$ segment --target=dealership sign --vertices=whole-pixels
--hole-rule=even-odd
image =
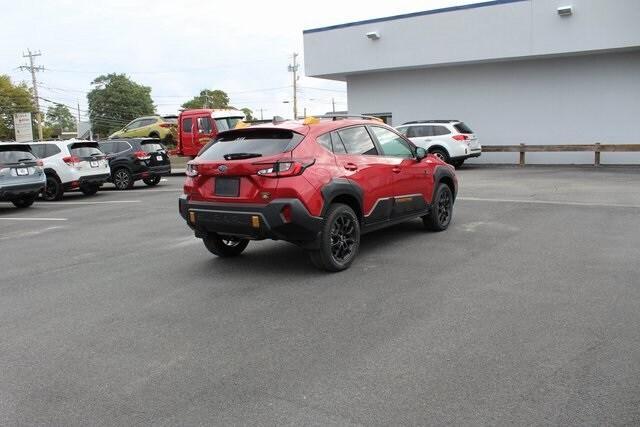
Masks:
[[[15,138],[16,142],[20,142],[33,141],[33,131],[32,126],[31,113],[14,113],[13,117],[14,121]]]

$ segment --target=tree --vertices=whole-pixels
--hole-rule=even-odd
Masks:
[[[23,83],[16,85],[12,83],[10,77],[6,75],[0,75],[0,140],[10,140],[15,138],[13,120],[13,114],[19,112],[35,112],[35,108],[33,104],[32,94],[26,85]]]
[[[182,107],[186,109],[213,108],[229,108],[229,98],[225,91],[219,90],[213,90],[203,89],[198,96],[194,97],[193,99],[182,104]]]
[[[56,104],[55,106],[49,107],[46,116],[46,125],[56,130],[59,135],[64,131],[71,131],[76,130],[76,123],[72,114],[66,106],[61,104]]]
[[[253,111],[250,109],[246,107],[241,109],[245,115],[247,121],[255,120],[254,119],[253,115]]]
[[[135,118],[146,115],[154,114],[155,110],[151,96],[151,88],[135,83],[124,74],[111,73],[97,77],[91,84],[96,87],[88,93],[89,114],[94,132],[100,135],[105,136],[122,127]]]

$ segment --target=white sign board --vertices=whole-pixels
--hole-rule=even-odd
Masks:
[[[16,142],[22,142],[33,141],[33,133],[32,126],[31,113],[14,113],[13,117],[14,121],[15,138]]]

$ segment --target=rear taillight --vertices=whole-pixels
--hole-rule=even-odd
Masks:
[[[461,134],[457,134],[451,137],[454,138],[452,139],[459,141],[464,141],[470,139],[468,135]]]
[[[303,173],[306,168],[314,164],[315,160],[307,163],[303,163],[299,161],[291,160],[293,161],[282,161],[274,163],[272,166],[259,170],[257,174],[264,177],[286,177],[299,175]]]
[[[197,176],[199,174],[198,170],[198,166],[197,164],[187,163],[185,173],[186,176],[193,177]]]
[[[41,159],[37,159],[36,161],[36,165],[40,167],[44,166],[43,165],[43,161]]]
[[[173,125],[169,123],[163,123],[159,125],[160,127],[165,128],[170,128],[175,125]]]
[[[133,153],[134,157],[135,157],[139,160],[147,160],[151,158],[150,154],[145,152],[145,151],[140,150]]]
[[[62,160],[69,166],[71,167],[75,167],[77,163],[81,162],[80,161],[80,158],[72,155],[73,156],[68,156],[63,158]]]

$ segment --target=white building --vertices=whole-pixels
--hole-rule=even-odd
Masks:
[[[349,113],[383,115],[394,125],[421,119],[461,119],[471,126],[484,144],[640,143],[638,132],[640,125],[640,0],[497,0],[486,2],[349,23],[304,31],[305,71],[308,76],[345,81],[347,85]],[[593,163],[593,153],[528,153],[526,162]],[[640,156],[636,153],[602,153],[602,163],[639,163]],[[516,153],[485,153],[478,162],[516,162]]]

